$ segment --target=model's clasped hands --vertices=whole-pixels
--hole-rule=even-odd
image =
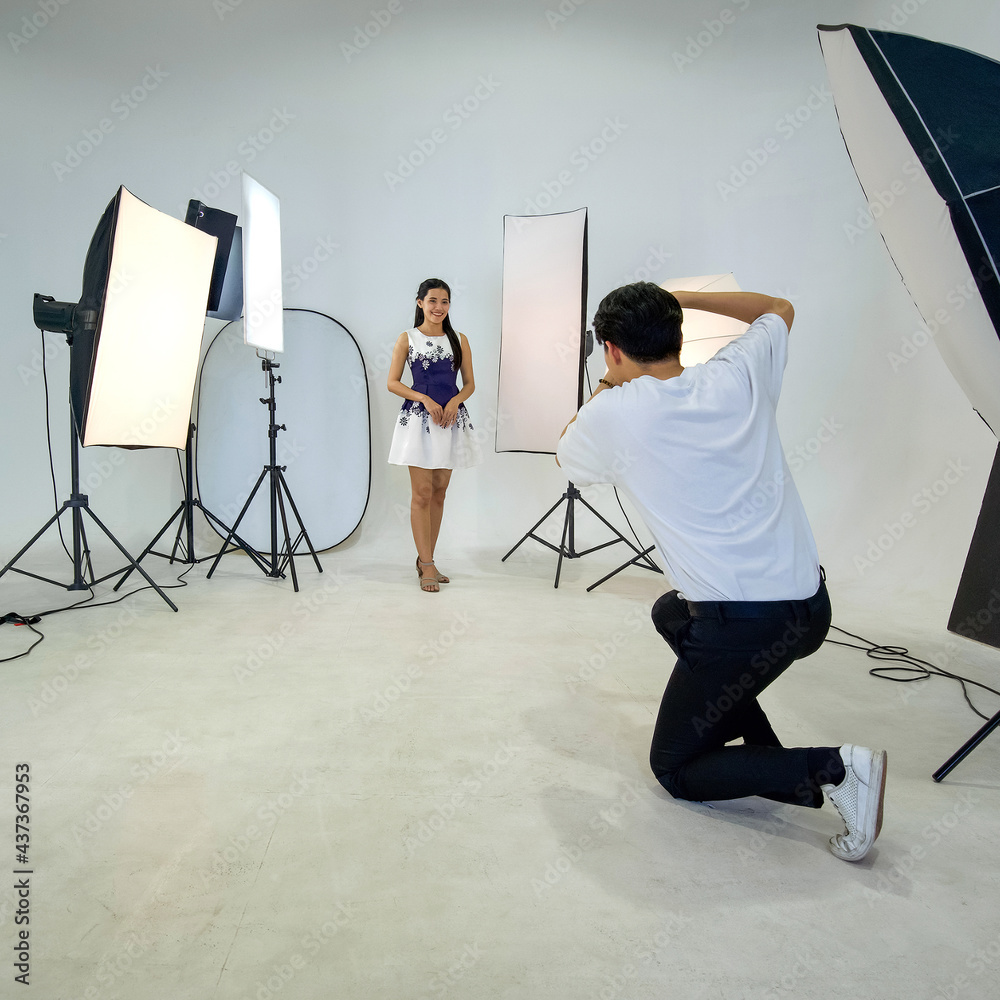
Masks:
[[[456,395],[442,407],[428,395],[423,404],[434,424],[443,428],[448,428],[454,425],[458,417],[460,402]]]
[[[447,402],[443,408],[437,407],[442,413],[441,419],[437,419],[432,412],[432,419],[434,419],[444,428],[448,428],[454,425],[457,419],[459,410],[460,402],[457,395]]]

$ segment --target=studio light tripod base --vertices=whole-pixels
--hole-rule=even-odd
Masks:
[[[587,501],[582,496],[579,489],[570,481],[561,497],[517,543],[503,556],[501,561],[505,561],[524,542],[530,538],[558,553],[558,557],[554,583],[554,587],[558,589],[563,559],[573,559],[582,557],[611,545],[623,542],[635,553],[636,557],[643,557],[643,553],[624,536]],[[582,551],[577,551],[575,545],[575,506],[577,502],[581,504],[603,523],[616,537]],[[563,503],[567,503],[561,538],[558,546],[534,533]]]
[[[286,429],[284,424],[278,425],[275,420],[275,384],[281,382],[281,378],[272,371],[280,366],[267,357],[261,359],[261,366],[268,376],[269,396],[259,400],[269,408],[269,462],[263,469],[233,526],[229,531],[220,550],[207,574],[210,579],[224,554],[239,549],[245,551],[268,577],[284,579],[286,568],[290,571],[294,590],[299,590],[294,561],[294,555],[303,541],[319,572],[323,570],[295,504],[283,473],[286,467],[277,465],[276,441],[278,432]],[[250,548],[236,533],[264,480],[268,481],[270,506],[270,533],[271,549],[269,557]],[[293,542],[290,534],[286,500],[299,530]],[[278,543],[278,519],[280,515],[284,543],[280,549]],[[235,542],[235,546],[230,549],[230,542]]]
[[[80,492],[78,447],[76,430],[71,406],[70,415],[70,445],[72,482],[70,499],[63,502],[60,508],[0,572],[0,578],[9,571],[14,572],[58,586],[70,591],[87,590],[99,583],[124,572],[121,568],[97,578],[93,569],[90,550],[86,535],[83,514],[88,515],[128,561],[127,574],[136,569],[151,587],[174,612],[178,611],[177,607],[123,546],[110,530],[97,516],[90,507],[88,496]],[[73,580],[68,584],[21,569],[15,565],[20,559],[68,510],[72,516],[72,544]]]
[[[213,557],[209,555],[198,558],[195,554],[194,527],[194,511],[199,509],[208,521],[222,531],[229,532],[234,530],[203,505],[198,497],[194,496],[193,441],[196,427],[193,422],[189,424],[185,453],[185,497],[177,508],[136,560],[138,565],[148,554],[168,559],[170,563],[179,562],[190,566]],[[177,518],[179,522],[170,553],[157,551],[155,547]],[[237,546],[244,550],[263,572],[268,569],[258,555],[238,537],[234,535]],[[132,571],[131,566],[114,588],[115,592],[120,588]]]

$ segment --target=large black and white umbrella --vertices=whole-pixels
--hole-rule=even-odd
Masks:
[[[939,351],[972,405],[996,435],[1000,436],[1000,159],[1000,63],[970,51],[906,35],[846,25],[819,28],[820,43],[832,85],[841,131],[874,219],[900,275]]]
[[[844,25],[819,27],[820,43],[832,85],[841,131],[876,224],[907,289],[922,316],[924,327],[971,403],[996,436],[1000,434],[1000,62],[966,50],[907,35]],[[1000,648],[1000,452],[999,448],[949,622],[950,630]],[[939,780],[1000,723],[999,712],[933,776]]]

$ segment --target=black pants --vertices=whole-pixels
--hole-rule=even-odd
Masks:
[[[806,748],[783,748],[756,698],[794,661],[817,651],[828,631],[832,614],[824,582],[813,597],[801,601],[688,603],[674,591],[660,597],[652,608],[652,622],[678,658],[664,692],[652,740],[649,762],[658,781],[676,798],[703,801],[758,795],[783,802],[819,807],[824,799],[817,785],[809,779]],[[742,744],[727,746],[733,740],[742,740]]]

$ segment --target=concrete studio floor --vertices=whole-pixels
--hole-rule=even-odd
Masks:
[[[111,606],[45,618],[45,641],[33,654],[3,665],[2,812],[11,871],[15,763],[31,765],[30,992],[1,991],[38,1000],[387,997],[538,998],[983,998],[997,996],[999,980],[1000,733],[990,739],[940,785],[929,776],[980,724],[949,680],[903,685],[870,678],[864,654],[830,645],[792,669],[763,699],[787,745],[858,743],[883,746],[890,752],[886,820],[878,847],[861,864],[846,864],[827,852],[827,838],[841,829],[834,809],[803,810],[754,799],[697,805],[671,800],[647,770],[648,739],[671,660],[647,618],[662,578],[631,569],[589,595],[584,588],[620,561],[616,549],[567,564],[557,591],[551,553],[522,553],[503,564],[492,549],[440,560],[454,581],[435,596],[419,592],[408,552],[364,543],[323,555],[323,575],[301,562],[301,591],[262,576],[241,556],[227,556],[211,581],[197,566],[171,612],[149,591]],[[863,606],[832,584],[835,622],[997,686],[1000,653],[948,636],[939,610]],[[46,609],[72,600],[56,588],[9,575],[0,581],[0,611]],[[17,896],[10,875],[0,891],[4,981],[11,982]],[[25,628],[0,629],[0,656],[27,646]],[[169,566],[150,560],[158,582],[169,581]],[[984,694],[976,702],[992,714],[997,700]]]

